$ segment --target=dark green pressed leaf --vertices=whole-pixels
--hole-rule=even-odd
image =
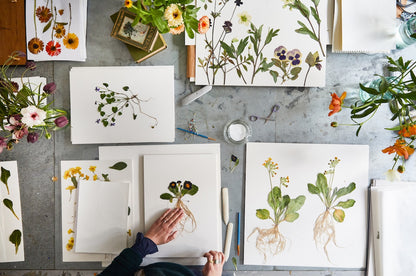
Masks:
[[[357,136],[358,136],[360,131],[362,127],[362,125],[361,125],[357,128],[356,135]]]
[[[348,194],[355,190],[356,186],[357,185],[353,182],[351,183],[346,187],[341,188],[337,191],[336,195],[338,199],[340,197]]]
[[[129,90],[129,86],[125,86],[122,88],[124,91],[128,91]]]
[[[167,193],[164,193],[160,195],[160,198],[164,200],[169,200],[169,201],[173,199],[173,196],[171,194]]]
[[[13,202],[10,200],[6,198],[6,199],[3,200],[3,204],[10,210],[15,217],[19,220],[19,218],[16,214],[13,208]]]
[[[43,29],[43,33],[45,33],[51,26],[53,20],[51,19],[46,25]]]
[[[280,209],[284,209],[287,205],[288,206],[291,201],[290,197],[288,195],[284,195],[282,199],[282,200],[281,204]]]
[[[77,188],[78,183],[76,177],[74,176],[71,177],[71,182],[72,182],[75,188]]]
[[[104,181],[109,182],[110,180],[108,176],[110,174],[102,174],[102,176],[104,180]]]
[[[342,201],[338,202],[338,204],[336,206],[346,209],[351,207],[355,204],[355,200],[351,199],[350,199],[346,201]]]
[[[398,98],[405,99],[416,100],[416,92],[411,92],[409,93],[398,93],[397,96]]]
[[[241,55],[245,49],[248,44],[248,37],[247,37],[242,40],[241,39],[237,48],[237,51],[236,55],[241,57]]]
[[[297,75],[301,72],[302,68],[300,67],[295,67],[291,69],[290,73],[293,75]]]
[[[322,194],[326,197],[328,194],[328,188],[327,179],[325,175],[321,173],[320,172],[317,176],[317,178],[316,185]]]
[[[308,186],[308,191],[312,194],[319,194],[320,192],[320,191],[317,186],[314,185],[309,183],[307,186]]]
[[[197,185],[193,184],[192,185],[192,186],[188,193],[190,195],[194,195],[198,192],[199,188]]]
[[[385,77],[383,76],[381,76],[381,81],[379,87],[379,89],[380,93],[384,93],[387,92],[387,91],[389,84]]]
[[[123,162],[117,162],[117,163],[110,167],[108,168],[112,169],[117,170],[122,170],[126,168],[127,167],[127,163]]]
[[[375,105],[369,105],[367,109],[362,112],[363,113],[351,115],[351,117],[352,119],[363,118],[369,115],[374,112],[377,108],[377,106]]]
[[[220,42],[221,46],[227,54],[229,57],[230,55],[230,57],[235,59],[236,58],[234,54],[233,49],[232,50],[231,46],[227,45],[225,42],[221,41]]]
[[[115,113],[118,111],[117,107],[113,106],[112,108],[112,112]]]
[[[109,86],[108,83],[103,83],[103,86],[108,87]]]
[[[321,22],[321,19],[320,19],[316,9],[314,7],[310,7],[311,13],[312,15],[315,19],[318,24],[322,23]]]
[[[362,90],[372,95],[379,95],[380,93],[380,92],[373,88],[367,87],[363,85],[360,83],[359,85],[361,90]]]
[[[270,214],[268,210],[266,209],[257,209],[256,212],[256,216],[260,219],[265,220],[269,218]]]
[[[18,252],[18,248],[21,242],[21,239],[22,235],[21,231],[16,229],[12,233],[9,237],[9,241],[13,244],[15,245],[15,254],[19,253]]]
[[[128,216],[129,216],[131,212],[131,208],[129,206],[128,208]]]
[[[0,177],[1,183],[2,181],[5,185],[8,193],[9,195],[10,193],[8,185],[8,180],[10,176],[11,175],[9,170],[8,170],[3,167],[1,167],[1,173]]]
[[[277,71],[271,70],[269,72],[270,74],[273,78],[274,83],[278,82],[277,81],[277,79],[279,75]]]

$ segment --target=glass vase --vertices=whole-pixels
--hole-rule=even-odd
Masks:
[[[396,46],[397,49],[401,49],[406,47],[416,42],[416,39],[411,37],[411,35],[416,33],[416,16],[413,16],[413,17],[406,21],[401,23],[401,24],[398,29],[397,39]]]

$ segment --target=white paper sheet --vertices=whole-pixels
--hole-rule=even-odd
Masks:
[[[201,85],[266,86],[325,86],[326,62],[326,45],[329,39],[327,21],[328,1],[319,1],[318,12],[320,20],[320,27],[312,15],[309,6],[314,6],[312,1],[306,0],[301,0],[309,14],[309,22],[298,10],[283,6],[284,4],[292,1],[269,0],[253,1],[238,1],[243,4],[236,5],[235,1],[223,2],[198,0],[197,5],[201,8],[198,13],[198,17],[207,16],[211,19],[211,27],[205,35],[196,35],[196,70],[195,83]],[[286,47],[286,53],[296,49],[300,51],[301,55],[299,65],[288,63],[285,70],[287,75],[276,65],[260,70],[260,60],[266,57],[266,63],[271,63],[273,58],[278,59],[274,51],[281,46]],[[253,40],[249,39],[245,47],[238,47],[240,42],[249,35],[250,23],[254,24],[258,30],[263,24],[261,42],[257,50]],[[308,54],[319,52],[319,58],[322,67],[319,71],[314,65],[310,68],[306,61]],[[279,29],[278,35],[272,39],[271,43],[263,47],[269,28]],[[224,56],[221,42],[228,44],[230,48],[234,47],[236,59],[229,55]],[[316,37],[320,44],[304,31],[302,35],[294,30],[302,28],[298,21],[311,31],[311,35]],[[274,75],[278,74],[276,82],[272,76],[270,70],[274,71]],[[223,63],[227,64],[219,69],[214,65]],[[301,69],[296,77],[290,73],[295,71]],[[243,23],[241,18],[246,18],[247,25]],[[253,62],[245,62],[250,59],[251,54]],[[253,79],[253,72],[258,70]],[[214,55],[209,54],[213,48]],[[256,55],[256,51],[262,55]],[[214,70],[217,72],[214,78]]]
[[[246,173],[244,247],[244,264],[313,267],[354,268],[365,268],[367,236],[367,201],[366,194],[368,183],[368,146],[354,145],[331,145],[247,143]],[[275,255],[268,253],[265,261],[264,256],[255,245],[258,234],[254,229],[269,229],[275,225],[269,220],[261,220],[256,215],[256,209],[267,209],[273,214],[267,200],[270,187],[268,172],[262,164],[269,158],[278,164],[277,176],[272,177],[273,186],[278,186],[280,177],[289,177],[288,187],[281,186],[282,194],[289,195],[292,199],[304,194],[306,198],[305,203],[299,211],[299,218],[293,222],[282,221],[277,228],[286,239],[286,246],[281,252]],[[327,247],[329,261],[323,249],[323,244],[316,245],[314,239],[314,228],[315,222],[319,215],[325,211],[325,206],[316,194],[311,194],[308,190],[308,182],[315,185],[318,173],[322,173],[328,169],[328,162],[337,156],[341,161],[336,167],[334,186],[339,188],[347,186],[352,182],[356,182],[356,189],[351,193],[339,199],[341,200],[354,199],[355,203],[351,208],[345,209],[345,219],[341,224],[332,220],[336,235],[335,239],[337,247],[331,240]],[[271,243],[276,246],[276,242]]]
[[[4,183],[0,181],[0,262],[17,262],[24,261],[24,243],[22,221],[22,215],[19,183],[17,161],[4,161],[0,163],[0,167],[10,171],[10,176],[7,180],[9,191]],[[16,246],[9,241],[10,235],[16,230],[21,231],[21,241],[16,253]],[[12,201],[12,207],[16,216],[12,213],[10,209],[5,206],[4,199]]]
[[[132,183],[133,168],[132,167],[132,161],[128,159],[112,159],[103,161],[95,160],[69,161],[61,161],[61,187],[62,233],[62,242],[63,262],[77,262],[100,261],[104,261],[107,259],[106,254],[75,253],[74,246],[76,242],[75,237],[76,208],[77,204],[77,197],[78,189],[74,188],[74,184],[71,179],[71,171],[77,170],[85,176],[79,177],[79,173],[75,173],[76,179],[78,181],[88,176],[88,180],[93,181],[96,174],[97,180],[103,180],[103,174],[108,174],[109,181]],[[128,166],[122,170],[112,169],[108,168],[119,162],[125,162]],[[127,244],[132,245],[135,237],[126,234]],[[132,213],[128,218],[128,229],[132,229]],[[131,196],[129,205],[131,210],[133,205]],[[132,191],[128,192],[131,195]]]
[[[71,118],[71,141],[75,144],[104,143],[160,142],[173,142],[175,138],[174,86],[174,71],[173,66],[132,66],[128,67],[80,67],[72,68],[70,72]],[[122,115],[117,115],[113,127],[110,119],[107,128],[102,123],[103,118],[97,109],[101,102],[106,102],[96,90],[97,86],[105,89],[104,83],[108,84],[108,88],[117,93],[124,93],[130,97],[134,97],[134,104],[130,101],[126,107],[115,103],[105,106],[102,110],[107,115],[112,113],[112,107],[119,106],[122,111]],[[123,90],[127,85],[131,92]],[[142,100],[138,106],[138,99]]]
[[[166,244],[159,246],[159,251],[151,256],[154,257],[192,257],[201,256],[210,250],[221,251],[222,247],[221,217],[220,198],[220,185],[217,171],[220,166],[217,162],[216,154],[178,154],[174,155],[144,155],[144,191],[145,229],[148,230],[155,220],[168,208],[173,208],[177,207],[178,199],[173,199],[172,203],[167,200],[160,199],[161,194],[167,193],[173,196],[173,193],[168,190],[169,184],[173,181],[181,181],[183,186],[185,181],[190,181],[199,188],[198,192],[194,195],[185,195],[181,200],[192,213],[195,218],[196,226],[194,229],[190,220],[186,221],[184,230],[180,232],[176,239]]]
[[[74,1],[58,0],[53,1],[41,0],[35,1],[26,1],[26,29],[27,51],[27,59],[38,61],[57,60],[86,61],[86,39],[87,17],[87,0],[78,0]],[[34,49],[33,43],[31,43],[37,39],[41,41],[36,43],[42,47]],[[55,48],[50,49],[53,45]],[[69,32],[72,35],[68,36]]]
[[[82,180],[78,183],[78,195],[77,216],[75,235],[75,253],[108,253],[117,254],[127,247],[126,233],[128,232],[127,218],[128,214],[129,182],[88,181]]]

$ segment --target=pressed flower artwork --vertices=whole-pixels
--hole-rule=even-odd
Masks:
[[[260,5],[255,1],[226,1],[222,2],[198,0],[196,5],[200,8],[199,15],[208,18],[213,29],[196,38],[196,84],[207,85],[288,86],[325,86],[325,39],[328,35],[322,26],[326,26],[326,4],[319,5],[319,1],[311,0],[276,1],[268,0]]]
[[[85,42],[86,26],[85,16],[86,10],[86,0],[75,1],[53,0],[35,0],[26,2],[26,32],[27,40],[28,58],[38,61],[43,60],[85,60],[86,56]]]

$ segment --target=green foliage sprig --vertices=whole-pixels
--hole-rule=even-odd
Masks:
[[[3,167],[1,167],[1,171],[0,178],[1,182],[6,186],[7,192],[10,196],[10,193],[8,185],[8,180],[10,176],[11,175],[9,170],[8,170]]]

